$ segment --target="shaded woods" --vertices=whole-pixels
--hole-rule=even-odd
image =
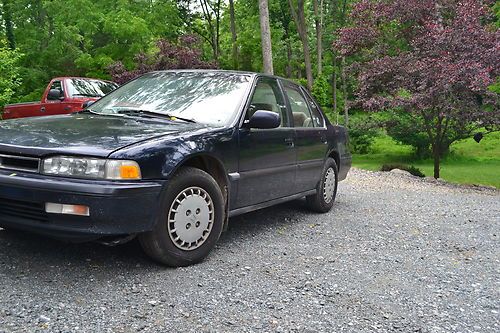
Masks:
[[[147,71],[182,68],[221,68],[272,73],[295,80],[310,89],[332,120],[350,126],[353,143],[379,128],[399,142],[414,146],[417,156],[434,158],[434,176],[439,177],[439,161],[448,151],[453,142],[471,136],[480,129],[486,133],[498,129],[499,121],[498,97],[499,55],[499,4],[489,0],[264,0],[254,1],[232,0],[132,0],[126,1],[104,0],[0,0],[0,107],[8,103],[37,100],[49,79],[56,76],[85,76],[110,79],[123,83]]]

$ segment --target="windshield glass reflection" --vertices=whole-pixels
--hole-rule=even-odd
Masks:
[[[249,75],[233,73],[217,72],[157,72],[144,75],[129,83],[92,105],[92,111],[101,113],[116,114],[126,110],[141,110],[165,114],[180,118],[191,119],[197,122],[210,125],[221,126],[228,125],[233,118],[252,79]]]
[[[116,83],[98,80],[85,79],[81,78],[76,78],[68,80],[68,88],[70,97],[71,96],[96,97],[101,97],[115,90],[118,86]]]

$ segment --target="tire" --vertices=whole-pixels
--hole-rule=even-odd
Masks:
[[[175,174],[169,183],[161,206],[162,212],[153,230],[139,235],[139,241],[146,254],[156,261],[165,265],[175,267],[192,265],[201,261],[210,253],[220,236],[223,228],[224,210],[224,200],[220,188],[215,180],[207,173],[199,169],[191,167],[184,167]]]
[[[325,213],[331,210],[335,200],[337,191],[338,183],[338,170],[337,165],[334,159],[328,158],[325,163],[320,180],[317,186],[315,195],[306,196],[306,202],[308,207],[312,210],[319,213]]]

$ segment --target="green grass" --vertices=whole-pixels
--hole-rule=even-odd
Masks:
[[[486,135],[479,144],[472,139],[466,139],[455,143],[451,146],[450,153],[446,158],[441,161],[441,178],[451,182],[465,184],[476,184],[494,186],[500,189],[500,131]],[[390,163],[402,163],[416,166],[428,176],[433,176],[433,159],[417,160],[412,156],[412,147],[399,144],[387,136],[382,136],[377,138],[372,146],[370,154],[360,155],[355,154],[353,157],[353,165],[360,168],[371,170],[379,170],[383,164]]]

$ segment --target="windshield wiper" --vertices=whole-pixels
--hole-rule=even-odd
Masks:
[[[73,114],[79,114],[88,113],[96,115],[104,115],[104,114],[96,112],[90,109],[86,108],[76,112],[73,112]]]
[[[99,95],[91,94],[79,93],[77,93],[79,94],[73,94],[73,96],[77,96],[90,97],[99,97],[99,98],[103,96]]]
[[[117,114],[121,114],[131,116],[146,117],[150,118],[153,117],[166,119],[171,120],[179,120],[192,123],[196,123],[196,121],[192,119],[185,118],[171,115],[164,113],[156,112],[147,110],[137,109],[127,109],[123,110],[117,111]]]

